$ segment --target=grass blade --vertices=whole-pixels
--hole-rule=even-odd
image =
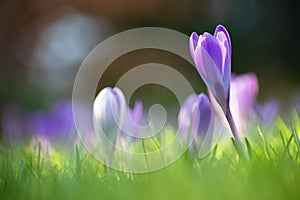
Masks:
[[[245,137],[245,141],[248,152],[248,154],[251,161],[253,158],[253,150],[249,141],[247,137]]]
[[[300,144],[298,135],[296,130],[295,127],[292,127],[292,134],[293,136],[298,149],[298,153],[300,153]]]

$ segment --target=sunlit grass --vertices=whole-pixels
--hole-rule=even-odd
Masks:
[[[134,174],[116,171],[107,167],[88,154],[82,145],[77,145],[71,153],[54,151],[50,154],[44,151],[40,145],[35,148],[30,147],[16,148],[1,147],[0,162],[0,199],[168,199],[299,199],[300,193],[300,160],[299,156],[300,146],[299,140],[300,126],[299,117],[295,114],[288,124],[278,117],[272,131],[259,127],[254,129],[253,137],[247,138],[247,144],[250,160],[240,158],[230,138],[226,140],[218,142],[211,152],[204,158],[191,157],[188,151],[175,163],[159,171],[142,174]],[[148,141],[145,147],[150,150],[157,150],[157,141]]]

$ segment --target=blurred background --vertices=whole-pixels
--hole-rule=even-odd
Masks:
[[[262,0],[128,0],[112,0],[108,1],[94,0],[2,0],[0,4],[0,109],[7,113],[31,112],[46,108],[61,100],[67,101],[71,98],[73,82],[77,71],[82,61],[87,55],[98,43],[115,34],[128,29],[147,26],[163,27],[173,29],[189,35],[194,31],[201,33],[205,31],[213,33],[216,25],[223,24],[229,31],[233,45],[232,71],[238,74],[251,71],[257,74],[260,85],[258,100],[263,101],[270,98],[276,98],[288,104],[294,96],[298,96],[300,84],[299,48],[300,44],[299,31],[300,8],[298,1]],[[195,69],[183,60],[169,53],[156,50],[140,50],[121,57],[114,62],[106,72],[104,78],[99,81],[99,90],[105,86],[113,86],[120,76],[134,66],[149,62],[158,62],[172,66],[189,78],[196,91],[205,91],[203,84]],[[173,95],[165,88],[160,87],[154,86],[145,86],[136,92],[133,99],[141,99],[147,102],[154,98],[162,104],[172,104]],[[18,117],[10,116],[17,122]]]

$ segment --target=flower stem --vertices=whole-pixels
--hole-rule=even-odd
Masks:
[[[233,119],[231,111],[229,107],[229,105],[226,111],[226,117],[231,129],[233,135],[238,144],[241,144],[242,142],[239,135],[237,128]]]
[[[230,109],[228,105],[226,112],[226,117],[231,129],[232,133],[237,144],[240,149],[243,154],[243,155],[240,156],[244,156],[249,162],[249,156],[246,148],[245,147],[245,146],[242,141],[239,135],[236,125],[232,116],[231,110]]]

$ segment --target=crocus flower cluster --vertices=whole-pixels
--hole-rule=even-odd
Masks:
[[[190,53],[201,78],[208,88],[208,96],[202,93],[190,95],[183,104],[178,115],[178,129],[184,144],[192,144],[189,150],[197,150],[199,156],[204,155],[213,144],[214,133],[216,132],[216,124],[224,124],[230,129],[232,134],[240,148],[245,152],[245,146],[242,138],[242,134],[247,132],[250,115],[254,113],[256,120],[268,125],[273,123],[274,119],[278,112],[279,104],[275,101],[270,101],[264,104],[255,103],[258,92],[258,81],[256,75],[252,73],[237,75],[231,74],[231,57],[232,49],[229,35],[224,26],[217,26],[213,35],[205,32],[201,36],[194,32],[190,38]],[[71,102],[59,102],[49,110],[31,113],[30,115],[26,116],[26,120],[21,119],[20,111],[14,107],[9,107],[5,109],[2,119],[3,136],[4,140],[11,141],[11,137],[18,138],[22,137],[20,133],[25,130],[31,133],[31,137],[42,143],[42,145],[51,146],[55,147],[57,144],[65,146],[74,146],[78,139],[73,119]],[[132,109],[127,105],[125,97],[122,91],[118,88],[114,88],[106,87],[100,91],[95,100],[93,106],[93,123],[96,133],[101,133],[108,138],[114,146],[124,148],[132,142],[136,141],[136,138],[142,138],[143,134],[152,129],[146,126],[140,126],[144,118],[142,102],[137,101]]]

